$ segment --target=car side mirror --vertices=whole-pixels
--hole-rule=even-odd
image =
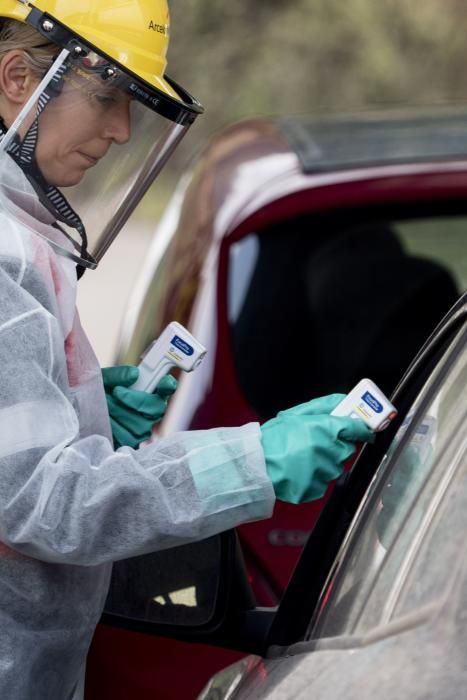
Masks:
[[[141,622],[185,626],[196,626],[208,624],[216,610],[221,574],[222,545],[220,537],[212,537],[200,542],[120,561],[114,564],[111,581],[105,608],[106,614]]]
[[[183,641],[201,642],[249,652],[260,653],[276,609],[258,609],[248,579],[241,549],[235,530],[230,530],[205,540],[118,562],[114,566],[109,590],[101,623],[139,631],[163,637],[170,637]]]
[[[254,608],[255,602],[247,578],[235,531],[231,530],[202,541],[114,563],[111,582],[104,610],[103,622],[180,638],[186,634],[207,633],[218,626],[219,620],[225,617],[235,599],[235,606],[245,610]]]

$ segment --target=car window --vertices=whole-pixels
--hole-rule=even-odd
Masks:
[[[348,225],[308,216],[275,225],[251,235],[234,244],[230,251],[228,305],[235,368],[239,384],[248,403],[260,418],[268,419],[284,408],[306,401],[311,397],[337,392],[348,392],[362,377],[369,376],[389,395],[428,336],[467,286],[467,216],[384,220]],[[268,349],[252,363],[251,347]]]
[[[454,217],[440,217],[428,219],[419,219],[396,222],[395,227],[396,232],[409,254],[435,260],[444,266],[451,274],[457,287],[461,292],[467,290],[467,256],[466,252],[467,218],[460,216]]]
[[[254,270],[257,263],[259,252],[259,243],[258,236],[252,233],[232,245],[229,253],[228,298],[228,315],[229,323],[234,324],[237,320],[240,313],[245,303],[245,300]]]
[[[465,401],[465,391],[467,384],[467,353],[464,328],[446,353],[455,353],[455,358],[438,377],[436,390],[430,398],[421,393],[390,446],[348,540],[343,558],[327,588],[322,609],[310,633],[314,638],[363,633],[408,612],[412,612],[438,599],[450,581],[446,573],[454,568],[460,537],[464,538],[467,525],[466,452],[467,413]]]

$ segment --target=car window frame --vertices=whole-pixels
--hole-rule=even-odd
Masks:
[[[342,550],[351,525],[358,511],[367,505],[366,499],[373,496],[368,489],[383,458],[416,396],[437,367],[460,329],[467,322],[467,292],[465,292],[426,342],[406,372],[391,398],[401,411],[388,430],[381,434],[375,445],[368,445],[363,448],[351,471],[339,479],[308,540],[271,626],[266,646],[275,649],[300,643],[307,639],[308,631],[323,602],[327,582],[331,579],[342,556]],[[434,388],[430,387],[420,404],[414,419],[425,409],[432,397]],[[395,460],[405,444],[406,435],[393,455]],[[433,378],[434,382],[439,381],[443,372],[438,371]]]

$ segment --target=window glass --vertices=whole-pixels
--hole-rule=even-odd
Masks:
[[[463,349],[442,379],[441,385],[427,407],[422,409],[425,400],[422,393],[393,441],[367,497],[366,503],[348,541],[343,559],[328,588],[326,602],[311,635],[322,637],[365,632],[392,619],[395,615],[415,610],[441,596],[450,579],[445,575],[455,564],[456,546],[440,548],[440,538],[449,530],[446,517],[455,531],[465,533],[467,524],[467,509],[453,507],[452,494],[465,503],[466,498],[465,436],[467,421],[465,394],[467,383],[467,350]],[[465,347],[465,330],[462,340]]]
[[[259,242],[256,234],[250,234],[238,242],[233,244],[230,250],[228,286],[228,315],[229,323],[235,323],[244,304],[246,295],[250,284],[252,275],[256,265],[259,252]]]
[[[465,549],[466,516],[467,510],[467,489],[461,487],[467,477],[467,446],[465,441],[456,454],[451,453],[445,457],[452,460],[450,464],[446,464],[446,481],[450,475],[449,470],[459,468],[459,473],[447,492],[443,499],[438,509],[432,513],[427,513],[427,518],[433,517],[433,525],[424,535],[420,543],[414,542],[414,550],[419,543],[420,549],[412,567],[407,573],[406,579],[401,582],[401,589],[393,599],[394,615],[398,617],[430,604],[439,598],[447,583],[447,574],[453,571],[459,558],[459,553]],[[466,430],[465,418],[461,429]]]
[[[447,217],[432,219],[388,220],[348,225],[310,215],[285,221],[250,236],[232,246],[229,271],[228,302],[234,360],[238,381],[251,408],[263,419],[271,418],[280,410],[305,401],[310,397],[348,391],[363,377],[370,377],[389,395],[428,336],[467,286],[467,217]],[[261,361],[252,362],[251,348],[268,348],[260,356]]]
[[[456,217],[443,217],[428,219],[418,219],[402,222],[397,222],[395,226],[397,233],[409,254],[415,256],[420,256],[434,260],[443,265],[450,273],[460,291],[465,291],[467,287],[467,255],[466,251],[467,241],[467,219],[462,216]]]

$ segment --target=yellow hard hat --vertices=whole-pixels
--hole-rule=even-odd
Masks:
[[[68,0],[0,0],[0,16],[28,23],[53,42],[65,47],[75,38],[84,41],[93,49],[105,55],[138,79],[169,97],[185,102],[186,92],[164,75],[167,63],[166,59],[170,30],[170,18],[167,0],[81,0],[75,3]]]
[[[38,197],[40,202],[67,230],[60,229],[61,242],[57,243],[57,229],[53,227],[49,241],[56,252],[78,263],[79,269],[95,267],[203,108],[198,101],[165,74],[170,27],[167,0],[0,0],[0,18],[19,21],[36,30],[46,41],[39,40],[34,48],[50,44],[58,49],[50,52],[50,66],[13,122],[2,129],[0,120],[0,193],[3,179],[11,170],[11,158],[15,161]],[[38,156],[42,133],[53,133],[58,119],[64,131],[72,120],[84,120],[89,118],[97,137],[63,167],[63,172]],[[29,123],[28,133],[21,137],[20,127]],[[66,198],[59,188],[66,188]],[[66,90],[67,99],[61,99]]]

